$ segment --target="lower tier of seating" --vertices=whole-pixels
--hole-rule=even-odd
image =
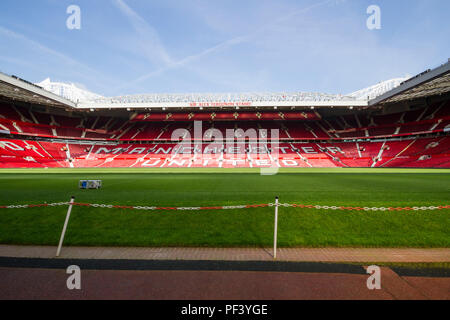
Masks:
[[[93,167],[221,167],[225,168],[240,167],[400,167],[435,168],[450,168],[450,137],[442,136],[433,138],[420,138],[394,141],[322,143],[282,143],[278,144],[262,143],[234,143],[224,144],[220,143],[144,144],[111,144],[105,145],[62,143],[9,139],[0,139],[0,168]]]

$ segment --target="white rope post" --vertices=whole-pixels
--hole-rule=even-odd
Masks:
[[[67,228],[71,213],[75,197],[72,196],[70,201],[69,206],[66,217],[62,232],[59,243],[56,255],[57,258],[58,256],[59,258],[62,247],[62,246]]]
[[[273,254],[275,260],[277,257],[277,238],[278,220],[278,213],[279,199],[280,198],[276,197],[275,202],[275,214],[274,233],[274,245]]]

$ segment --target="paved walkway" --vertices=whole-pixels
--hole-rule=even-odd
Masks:
[[[272,249],[256,248],[141,248],[131,247],[127,248],[121,247],[63,247],[61,257],[67,259],[90,259],[165,260],[240,261],[273,261]],[[382,248],[378,249],[362,248],[283,248],[278,250],[277,261],[316,262],[341,262],[356,263],[375,262],[380,263],[385,262],[408,263],[443,262],[450,262],[450,248],[422,249],[392,249]],[[56,247],[42,246],[28,246],[0,245],[0,257],[35,258],[55,258]]]
[[[349,248],[303,249],[299,248],[279,249],[277,260],[286,262],[273,263],[272,250],[260,248],[149,248],[64,247],[60,259],[55,259],[56,247],[42,246],[22,246],[0,245],[0,260],[9,262],[0,267],[0,299],[109,299],[206,300],[211,299],[215,300],[328,299],[357,299],[368,300],[399,299],[403,300],[428,299],[450,299],[450,278],[443,276],[413,274],[385,267],[381,268],[382,290],[368,290],[367,285],[368,276],[363,267],[364,263],[393,262],[450,262],[450,249],[363,249]],[[208,269],[172,268],[175,265],[192,263],[196,265],[207,264],[269,264],[278,266],[275,270],[238,269]],[[69,291],[66,286],[67,277],[66,270],[67,259],[80,259],[82,272],[82,291]],[[142,263],[158,264],[171,263],[171,268],[136,268],[124,269],[115,267],[133,260]],[[303,266],[295,271],[279,268],[280,265],[293,265],[286,261],[310,264],[315,262],[360,263],[355,265],[323,264],[313,267]],[[89,266],[89,262],[108,263],[110,259],[114,260],[115,268],[105,269]],[[30,258],[44,258],[38,261],[38,268]],[[63,268],[47,266],[63,263]],[[332,271],[321,270],[325,267],[334,266]]]
[[[181,271],[81,270],[81,290],[68,291],[66,284],[68,275],[64,269],[44,269],[0,268],[0,300],[9,299],[136,299],[165,300],[293,300],[331,299],[374,300],[401,300],[450,299],[450,278],[440,278],[401,277],[388,268],[382,268],[382,290],[369,290],[366,286],[368,275],[352,274],[312,273],[253,272]],[[177,318],[180,314],[173,314],[165,318]]]

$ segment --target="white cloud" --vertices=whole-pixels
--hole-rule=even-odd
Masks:
[[[139,36],[138,46],[141,47],[145,55],[149,61],[156,65],[162,66],[160,65],[166,66],[171,64],[172,60],[161,40],[156,29],[148,23],[122,0],[115,0],[114,3],[128,19]]]
[[[231,39],[222,42],[216,45],[206,49],[196,54],[188,56],[175,62],[171,62],[167,65],[156,70],[141,76],[134,80],[129,82],[127,86],[135,85],[150,78],[160,75],[170,70],[182,67],[186,67],[191,63],[211,54],[223,51],[234,46],[251,41],[251,39],[259,35],[262,35],[273,27],[280,23],[287,21],[298,15],[309,11],[315,8],[336,2],[333,0],[326,0],[303,8],[295,10],[268,23],[265,23],[254,31],[243,35],[237,36]]]
[[[21,34],[0,26],[0,33],[8,37],[13,38],[24,41],[34,49],[53,56],[58,58],[70,65],[75,65],[84,69],[91,72],[95,72],[96,71],[87,66],[64,54],[49,48],[34,40],[32,40]]]
[[[72,74],[87,80],[90,81],[94,77],[100,78],[105,82],[109,81],[109,78],[103,76],[98,71],[76,60],[65,54],[50,48],[34,40],[30,39],[24,35],[1,26],[0,27],[0,35],[17,40],[21,41],[36,55],[40,53],[51,59],[52,64],[56,65],[59,62],[64,68],[64,75]],[[27,61],[21,61],[21,58],[14,58],[15,63],[25,65],[30,63]],[[39,66],[39,64],[33,63],[34,67]],[[105,88],[106,83],[103,85],[98,85]]]

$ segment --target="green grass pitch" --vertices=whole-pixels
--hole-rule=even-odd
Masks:
[[[78,202],[127,205],[164,206],[212,206],[271,203],[277,195],[281,202],[335,206],[413,206],[446,205],[450,204],[450,170],[378,169],[285,169],[275,176],[262,176],[255,169],[39,169],[0,170],[0,205],[49,203],[67,201],[73,194]],[[272,246],[274,217],[273,208],[265,208],[223,211],[175,212],[154,212],[74,207],[64,245],[146,246],[268,247]],[[279,247],[450,247],[450,210],[417,212],[358,212],[289,208],[280,208],[279,227]],[[12,244],[57,245],[66,212],[66,207],[0,210],[0,244]],[[78,190],[79,179],[102,179],[104,188],[100,190]]]

